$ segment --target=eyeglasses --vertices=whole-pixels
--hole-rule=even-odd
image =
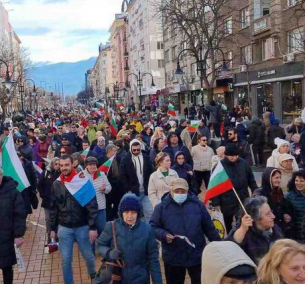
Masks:
[[[132,152],[140,152],[142,150],[140,149],[133,149]]]
[[[62,140],[67,141],[65,140],[69,140],[66,138],[62,138]]]

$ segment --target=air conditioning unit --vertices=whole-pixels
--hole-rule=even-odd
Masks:
[[[247,70],[247,66],[245,65],[240,65],[239,68],[240,72],[246,72]]]
[[[294,62],[295,60],[295,55],[294,53],[290,53],[283,56],[283,62],[286,63]]]

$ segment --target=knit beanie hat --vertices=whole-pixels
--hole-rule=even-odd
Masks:
[[[287,144],[289,145],[289,142],[288,141],[277,137],[277,138],[274,139],[274,142],[276,146],[277,144],[277,149],[279,149],[282,145]]]
[[[292,160],[295,158],[291,155],[286,153],[282,154],[281,153],[278,157],[278,161],[280,165],[283,161],[288,160]]]
[[[229,143],[229,144],[225,146],[225,155],[228,156],[237,156],[239,155],[239,151],[237,145],[233,144],[234,143]]]
[[[128,211],[136,211],[139,215],[141,211],[141,207],[138,200],[134,197],[131,196],[129,197],[130,196],[123,198],[120,205],[120,209],[121,213]]]

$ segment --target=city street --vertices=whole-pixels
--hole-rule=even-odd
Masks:
[[[50,255],[44,253],[44,247],[46,240],[44,214],[44,210],[40,207],[32,214],[30,216],[27,223],[28,225],[26,233],[24,237],[24,243],[21,249],[26,268],[26,272],[19,272],[17,268],[15,268],[14,277],[14,284],[45,284],[50,283],[54,284],[63,282],[60,253],[56,252]],[[91,284],[90,280],[88,277],[85,263],[78,249],[77,245],[75,245],[74,250],[73,264],[74,274],[74,284]],[[259,186],[261,182],[261,172],[253,172]],[[100,263],[100,257],[96,255],[97,261],[96,265],[98,270]],[[186,278],[185,284],[190,284],[190,279]],[[0,284],[2,284],[2,276],[0,272]],[[165,279],[163,276],[164,282],[165,284]]]

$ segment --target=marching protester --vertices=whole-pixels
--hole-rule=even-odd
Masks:
[[[201,284],[201,264],[202,252],[206,244],[205,235],[210,242],[220,240],[220,237],[212,222],[208,212],[202,202],[196,197],[189,194],[189,188],[187,183],[184,179],[176,178],[170,182],[170,191],[166,195],[162,197],[162,201],[156,205],[150,223],[155,232],[156,238],[162,243],[162,254],[165,270],[165,275],[167,283],[183,284],[185,280],[185,274],[187,270],[191,278],[192,283],[197,284]]]

